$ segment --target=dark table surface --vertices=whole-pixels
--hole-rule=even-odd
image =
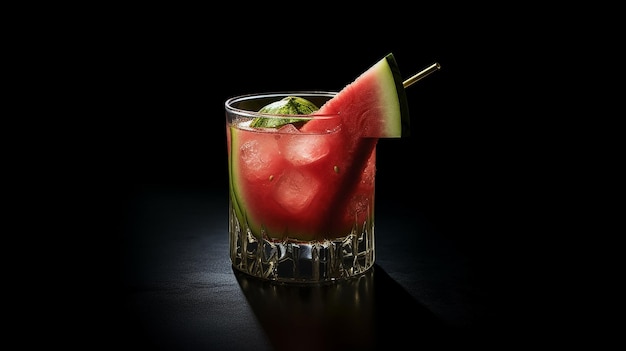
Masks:
[[[414,208],[394,201],[384,194],[378,195],[376,222],[376,263],[372,270],[358,279],[324,286],[298,287],[277,285],[250,278],[233,271],[228,255],[227,192],[222,189],[199,186],[155,185],[137,185],[126,188],[122,207],[118,202],[119,234],[113,248],[119,253],[119,275],[112,277],[117,286],[110,296],[100,299],[100,308],[109,321],[98,332],[111,344],[160,349],[207,349],[228,350],[341,349],[352,346],[362,349],[382,349],[409,344],[417,347],[429,345],[498,345],[499,340],[531,340],[544,333],[545,322],[528,312],[529,296],[524,294],[522,284],[514,284],[517,272],[510,266],[512,250],[506,253],[484,244],[486,239],[467,240],[467,235],[450,235],[449,230],[463,227],[441,227],[434,219]]]

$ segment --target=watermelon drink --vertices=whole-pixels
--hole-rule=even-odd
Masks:
[[[256,118],[279,121],[271,124],[281,125],[285,120],[285,115],[270,115],[253,112],[273,102],[289,96],[299,96],[320,106],[336,94],[332,92],[287,92],[244,96],[232,99],[227,104],[227,131],[230,184],[230,216],[229,221],[231,258],[235,268],[255,276],[272,280],[300,282],[316,282],[337,280],[362,273],[372,267],[374,260],[374,217],[375,151],[376,139],[370,139],[366,149],[358,154],[350,154],[350,150],[344,146],[344,135],[339,114],[294,115],[296,122],[284,124],[277,128],[257,128],[250,126]],[[347,164],[358,157],[359,167],[353,168]],[[320,121],[319,125],[302,126],[314,121]]]
[[[393,55],[389,54],[339,92],[298,91],[252,94],[230,98],[225,102],[229,177],[229,219],[230,257],[234,268],[254,277],[284,283],[318,283],[339,281],[360,275],[372,268],[375,260],[374,229],[376,146],[380,138],[398,138],[408,134],[408,107],[401,78]]]

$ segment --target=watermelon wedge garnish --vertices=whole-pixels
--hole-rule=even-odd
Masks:
[[[407,102],[401,74],[393,54],[389,54],[372,66],[339,92],[336,96],[324,104],[317,113],[321,115],[328,114],[339,114],[341,118],[342,130],[352,137],[369,138],[396,138],[408,136],[410,131],[410,121]],[[301,131],[312,132],[330,130],[334,121],[321,119],[309,121]]]
[[[320,240],[344,236],[359,231],[373,219],[376,146],[379,138],[400,138],[408,135],[410,128],[407,102],[401,75],[393,55],[388,54],[328,100],[313,114],[314,118],[297,127],[292,124],[276,126],[273,133],[248,126],[233,126],[229,128],[229,148],[238,152],[229,153],[233,158],[229,160],[231,176],[231,196],[237,217],[255,236],[273,239]]]
[[[332,200],[328,201],[328,206],[325,217],[330,219],[330,228],[337,227],[344,218],[335,214],[344,212],[352,198],[351,194],[355,192],[359,182],[355,181],[368,165],[368,159],[374,154],[378,138],[398,138],[409,135],[410,128],[408,106],[401,75],[393,54],[388,54],[344,88],[333,98],[324,104],[319,110],[318,114],[336,114],[340,115],[342,147],[344,155],[338,166],[344,173],[336,188]],[[321,131],[333,128],[333,120],[311,120],[300,129],[305,132]]]

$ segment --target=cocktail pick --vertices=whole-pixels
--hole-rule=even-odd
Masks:
[[[405,88],[406,88],[436,71],[440,69],[441,67],[439,63],[435,62],[426,68],[407,79],[403,82],[404,89]]]

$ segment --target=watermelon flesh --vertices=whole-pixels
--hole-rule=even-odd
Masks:
[[[231,181],[231,195],[237,215],[255,236],[278,240],[290,239],[299,240],[321,240],[342,237],[359,231],[373,221],[376,147],[379,138],[395,138],[405,136],[408,130],[408,110],[400,76],[391,54],[373,66],[320,107],[312,119],[298,129],[290,123],[274,130],[257,129],[244,125],[232,125],[228,131],[229,146]]]

